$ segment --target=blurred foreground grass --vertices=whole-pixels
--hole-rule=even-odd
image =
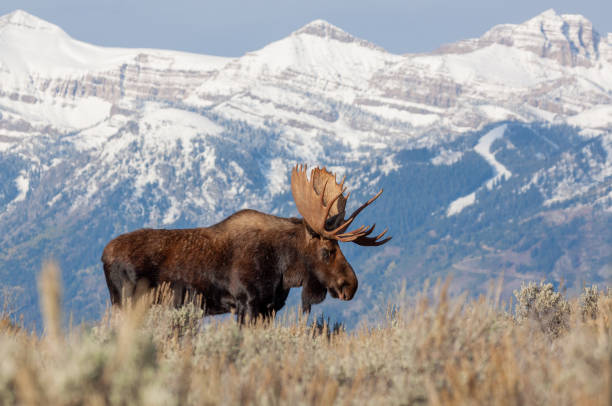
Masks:
[[[39,279],[46,333],[41,337],[22,329],[0,315],[0,405],[19,405],[260,405],[315,405],[504,404],[607,405],[612,403],[612,294],[590,286],[581,297],[568,301],[548,284],[529,284],[516,293],[516,304],[511,312],[492,297],[470,300],[465,296],[448,298],[446,283],[436,286],[432,300],[423,295],[407,305],[393,305],[378,326],[362,326],[352,332],[308,322],[297,315],[241,327],[231,319],[222,320],[203,318],[200,310],[190,305],[177,310],[139,303],[125,310],[110,312],[97,324],[61,328],[59,269],[47,263]]]

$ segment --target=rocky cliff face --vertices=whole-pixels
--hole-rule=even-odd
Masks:
[[[445,46],[436,52],[441,53],[466,53],[495,44],[503,45],[532,52],[540,57],[552,59],[562,66],[581,66],[590,67],[597,63],[603,53],[607,56],[611,45],[606,37],[602,39],[589,20],[580,15],[558,15],[554,10],[550,9],[520,25],[507,24],[496,26],[487,32],[480,38],[463,41]],[[608,58],[603,59],[609,62]]]

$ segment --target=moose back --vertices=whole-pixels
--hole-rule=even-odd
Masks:
[[[369,237],[375,226],[360,227],[350,232],[346,231],[357,215],[381,195],[382,190],[345,219],[345,206],[350,193],[345,196],[344,179],[340,184],[336,182],[334,174],[320,168],[312,169],[309,181],[305,166],[296,167],[292,170],[291,187],[296,207],[303,218],[283,218],[251,210],[243,210],[210,227],[187,229],[141,229],[118,236],[107,244],[101,257],[112,304],[120,305],[126,300],[166,283],[170,286],[176,305],[182,304],[185,298],[200,294],[206,315],[235,312],[240,321],[262,315],[266,317],[283,308],[291,287],[302,287],[302,307],[305,312],[310,311],[311,305],[323,301],[328,291],[332,297],[351,301],[358,287],[357,277],[340,249],[338,241],[351,242],[365,246],[375,246],[385,244],[390,238],[381,239],[387,230],[375,237]]]

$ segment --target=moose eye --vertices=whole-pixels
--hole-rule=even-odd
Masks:
[[[321,255],[324,260],[329,260],[330,258],[334,253],[335,252],[331,250],[326,248],[323,248],[321,251]]]

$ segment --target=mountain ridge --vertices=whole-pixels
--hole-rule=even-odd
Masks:
[[[297,215],[289,189],[289,169],[297,163],[320,164],[347,178],[347,185],[353,192],[349,209],[384,187],[386,193],[363,216],[363,222],[389,225],[394,239],[379,250],[357,250],[349,245],[343,249],[360,276],[360,291],[353,302],[342,305],[329,299],[321,308],[351,322],[367,315],[404,280],[418,290],[425,278],[459,274],[458,283],[473,287],[476,293],[486,290],[486,280],[505,270],[509,289],[530,277],[577,282],[584,277],[595,282],[612,279],[612,237],[609,232],[612,214],[612,66],[604,56],[609,37],[601,37],[596,53],[576,53],[591,64],[574,63],[494,41],[464,53],[396,55],[318,19],[288,36],[237,58],[222,58],[171,51],[96,47],[63,35],[47,37],[47,56],[28,32],[11,36],[0,29],[0,222],[0,281],[9,292],[17,292],[31,320],[37,320],[34,280],[44,258],[56,257],[64,270],[68,305],[78,317],[95,318],[108,300],[98,258],[105,243],[118,234],[141,227],[189,227],[209,225],[244,207],[284,216]],[[37,68],[37,63],[59,60],[58,64]],[[22,11],[11,18],[28,20]],[[542,17],[559,22],[550,12]]]
[[[600,57],[599,48],[603,37],[593,28],[592,23],[582,15],[570,14],[559,15],[553,9],[549,9],[535,17],[521,24],[503,24],[495,26],[478,38],[465,40],[443,46],[435,53],[465,53],[497,43],[498,44],[530,51],[541,57],[553,59],[565,66],[592,66]],[[610,43],[604,36],[604,55],[610,55]]]
[[[170,51],[95,47],[66,37],[79,46],[62,57],[62,62],[76,60],[73,66],[55,66],[53,58],[44,61],[45,69],[29,66],[46,52],[35,49],[21,58],[15,57],[7,62],[6,56],[17,52],[9,47],[0,58],[8,95],[24,92],[27,100],[37,100],[54,88],[56,94],[93,96],[115,104],[123,92],[135,91],[136,97],[147,98],[167,94],[168,100],[179,101],[195,107],[222,110],[220,103],[230,109],[220,114],[231,115],[234,108],[249,113],[252,97],[271,102],[252,84],[261,83],[267,94],[274,87],[295,88],[295,97],[288,104],[298,103],[304,92],[324,94],[339,102],[357,105],[361,109],[378,115],[385,109],[387,121],[402,117],[414,132],[422,134],[442,127],[446,132],[480,128],[489,119],[542,120],[552,122],[566,121],[587,128],[589,118],[581,119],[579,114],[595,115],[600,105],[609,103],[612,86],[612,63],[598,56],[612,52],[605,38],[595,34],[597,51],[573,54],[570,42],[564,41],[564,51],[543,56],[532,50],[507,46],[503,35],[495,40],[490,38],[499,28],[490,30],[476,41],[481,45],[465,48],[460,40],[455,47],[464,47],[463,51],[402,56],[389,53],[367,41],[361,40],[322,20],[315,20],[286,37],[238,58],[222,58]],[[469,108],[452,113],[450,123],[434,110],[458,104],[465,93],[469,105],[475,97],[486,106],[486,94],[493,94],[503,90],[502,98],[513,97],[521,102],[496,100],[497,108]],[[564,112],[555,91],[559,80],[575,82],[573,99],[586,102]],[[532,27],[535,21],[566,21],[550,10],[522,24],[512,25],[516,30]],[[597,122],[608,128],[612,120],[604,113]],[[264,111],[253,111],[253,121],[260,121]],[[11,77],[32,71],[32,75],[16,80]],[[286,120],[304,126],[303,121],[288,116]],[[135,84],[133,90],[121,88],[123,82]],[[16,12],[20,20],[25,20],[26,12]],[[505,59],[513,61],[505,66],[497,62]],[[149,79],[147,72],[164,80]],[[507,96],[508,85],[517,89]],[[333,36],[344,38],[346,42],[338,41]],[[592,61],[580,66],[579,61]],[[55,46],[46,46],[50,53]],[[416,114],[409,115],[404,113],[411,110]],[[550,59],[556,54],[561,60]],[[581,17],[581,25],[587,20]],[[62,45],[65,50],[72,46]]]

